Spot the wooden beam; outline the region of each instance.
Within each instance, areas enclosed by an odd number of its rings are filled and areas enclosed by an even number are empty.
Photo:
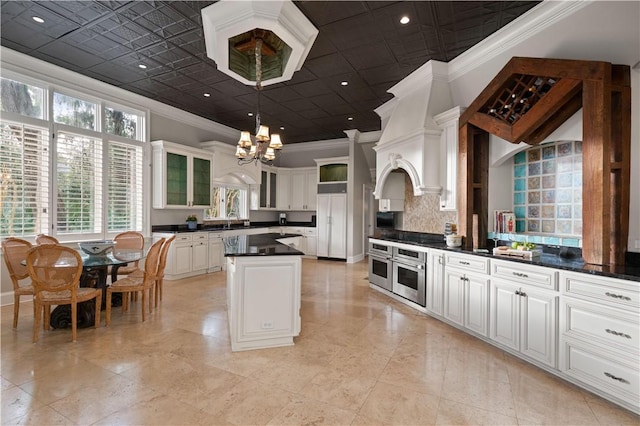
[[[528,144],[534,146],[539,144],[547,138],[552,133],[557,129],[567,120],[582,108],[582,92],[578,93],[554,115],[550,117],[547,121],[543,123],[531,133],[529,135],[523,136],[523,140]]]
[[[574,60],[543,58],[533,58],[513,57],[510,69],[513,73],[559,78],[568,78],[582,80],[593,80],[598,81],[602,80],[603,76],[609,73],[610,63],[599,61]]]
[[[472,234],[473,214],[473,180],[472,176],[473,170],[473,126],[469,124],[462,124],[459,129],[458,164],[457,191],[457,220],[458,234],[464,237],[465,248]]]
[[[509,124],[492,116],[479,112],[475,112],[467,122],[478,128],[482,129],[503,139],[510,142],[514,142],[512,139],[512,129]]]

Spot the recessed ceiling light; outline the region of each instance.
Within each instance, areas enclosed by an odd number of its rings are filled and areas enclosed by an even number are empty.
[[[140,64],[137,66],[141,69],[147,69],[147,66],[143,64]]]
[[[403,16],[402,18],[401,16],[400,23],[404,25],[405,25],[409,23],[410,22],[410,18],[407,16]]]
[[[279,128],[280,130],[284,130],[286,128],[284,126],[280,126]]]
[[[32,18],[35,22],[39,23],[43,23],[45,22],[44,19],[37,16],[33,16]]]
[[[342,81],[341,84],[343,86],[347,86],[349,84],[348,81]]]
[[[353,117],[348,117],[347,120],[352,121],[353,119]]]
[[[204,93],[203,96],[205,97],[209,97],[212,95],[209,93]]]
[[[252,117],[254,115],[253,112],[249,112],[248,115],[248,116]]]

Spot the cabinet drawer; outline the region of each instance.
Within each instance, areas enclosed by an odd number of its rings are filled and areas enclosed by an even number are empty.
[[[583,299],[589,300],[638,313],[640,305],[640,283],[595,275],[583,274],[560,271],[560,280],[561,290],[564,294]]]
[[[222,233],[218,233],[209,233],[209,237],[208,237],[210,242],[222,242]]]
[[[513,262],[497,260],[491,261],[491,275],[505,279],[513,283],[517,283],[535,286],[552,290],[557,290],[557,272],[548,268],[531,265],[522,264],[517,262]]]
[[[176,234],[176,236],[175,243],[192,242],[192,234]]]
[[[462,269],[475,272],[485,273],[489,273],[489,259],[479,256],[466,255],[462,254],[452,253],[447,252],[445,262],[446,266],[451,266]]]
[[[582,344],[567,340],[565,344],[565,369],[564,373],[576,378],[583,382],[591,385],[602,391],[620,398],[632,404],[637,410],[640,393],[640,373],[637,367],[637,363],[630,362],[615,354],[602,352],[589,348],[587,344]]]
[[[209,239],[209,235],[208,233],[200,232],[196,232],[198,233],[194,233],[192,237],[192,241],[196,242],[197,241],[206,241]]]
[[[601,343],[607,347],[613,347],[627,351],[636,358],[640,358],[640,326],[637,316],[621,310],[583,301],[569,297],[562,297],[562,331],[564,335]]]

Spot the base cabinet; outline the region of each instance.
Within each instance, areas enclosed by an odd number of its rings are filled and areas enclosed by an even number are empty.
[[[478,334],[486,337],[488,333],[488,300],[489,278],[484,276],[460,271],[452,268],[445,267],[444,296],[444,318]]]
[[[430,249],[428,253],[428,267],[426,287],[426,307],[427,311],[436,316],[443,316],[444,292],[444,280],[445,258],[444,252],[440,250]]]
[[[227,303],[232,351],[239,351],[293,345],[293,337],[300,333],[301,325],[300,311],[301,295],[301,256],[240,256],[227,258]]]
[[[209,233],[209,253],[208,272],[214,272],[222,270],[222,268],[224,261],[222,234],[218,232],[216,233]]]
[[[491,279],[491,293],[490,304],[491,308],[490,321],[490,338],[495,341],[528,357],[555,368],[557,364],[557,350],[556,346],[557,336],[557,314],[559,297],[556,293],[515,285],[502,279],[495,278]]]

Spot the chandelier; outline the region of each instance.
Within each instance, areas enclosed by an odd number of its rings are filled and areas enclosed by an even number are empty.
[[[237,145],[236,156],[240,165],[249,164],[255,162],[270,163],[276,158],[276,151],[282,148],[282,143],[279,134],[269,134],[269,127],[261,124],[260,113],[260,96],[262,89],[262,48],[263,40],[258,37],[255,42],[256,80],[257,102],[257,108],[255,116],[256,127],[255,134],[255,142],[252,142],[251,136],[249,131],[241,131],[241,135]]]

